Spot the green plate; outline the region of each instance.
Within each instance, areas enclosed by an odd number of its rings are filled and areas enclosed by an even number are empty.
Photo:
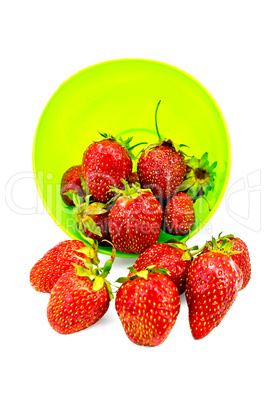
[[[160,99],[161,103],[158,113],[158,125],[161,134],[172,139],[176,143],[187,144],[190,148],[187,152],[200,158],[204,152],[208,150],[210,163],[217,161],[215,188],[207,195],[212,208],[209,212],[206,201],[200,199],[195,202],[196,221],[190,237],[196,234],[208,221],[214,213],[222,199],[229,179],[231,160],[230,140],[226,123],[219,107],[209,92],[194,78],[185,72],[173,66],[156,61],[140,59],[123,59],[109,61],[91,66],[73,75],[60,86],[48,102],[41,116],[36,130],[33,147],[33,167],[38,192],[48,212],[61,229],[73,239],[81,239],[74,226],[70,208],[65,207],[60,196],[60,184],[62,175],[70,166],[81,163],[83,153],[90,143],[99,138],[98,131],[117,135],[134,136],[132,144],[142,141],[153,143],[157,140],[154,119],[156,105]],[[161,232],[159,243],[174,236]],[[111,254],[110,247],[99,247],[99,251],[104,254]],[[117,251],[117,257],[135,257],[135,254],[127,254]],[[188,236],[178,237],[179,240],[186,241]]]

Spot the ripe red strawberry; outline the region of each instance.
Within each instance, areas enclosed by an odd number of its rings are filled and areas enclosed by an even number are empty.
[[[187,272],[192,262],[192,256],[189,249],[187,248],[186,244],[177,241],[173,239],[166,243],[154,244],[145,250],[138,258],[134,264],[133,267],[137,272],[142,270],[149,266],[153,265],[157,268],[164,268],[168,270],[169,274],[169,278],[174,282],[177,287],[180,295],[185,291],[185,287]],[[128,276],[132,276],[134,274],[130,270]]]
[[[217,242],[218,248],[216,245],[216,248],[222,251],[225,244],[232,243],[232,251],[237,253],[231,255],[231,257],[241,270],[243,278],[243,282],[242,286],[240,290],[244,289],[250,281],[251,275],[251,267],[249,251],[247,246],[245,242],[239,238],[232,235],[221,236],[221,233],[218,238]],[[207,242],[206,245],[205,252],[215,249],[215,246],[212,242]]]
[[[118,140],[106,134],[102,134],[104,139],[93,143],[87,148],[83,155],[82,166],[82,174],[88,188],[89,192],[96,201],[107,203],[113,196],[112,192],[110,190],[110,186],[121,188],[123,186],[121,179],[127,180],[132,170],[132,160],[124,142]]]
[[[69,206],[74,206],[74,203],[67,193],[75,193],[79,195],[80,197],[84,197],[84,192],[82,188],[81,179],[80,177],[81,173],[81,166],[79,165],[77,166],[73,166],[68,169],[62,176],[60,192],[62,198],[65,204]]]
[[[30,284],[35,290],[46,293],[50,293],[53,287],[60,277],[68,270],[73,270],[73,263],[78,264],[83,264],[79,257],[86,258],[87,261],[94,261],[94,263],[98,261],[97,254],[97,246],[95,245],[86,247],[83,242],[76,240],[67,240],[60,243],[48,251],[33,267],[30,272]]]
[[[165,231],[174,235],[184,235],[190,232],[195,222],[195,212],[192,200],[188,194],[181,192],[179,192],[169,200],[165,208],[164,213],[164,218],[163,227]]]
[[[180,149],[176,149],[171,140],[163,138],[158,131],[157,120],[157,113],[160,102],[159,100],[155,114],[155,121],[157,133],[160,142],[150,145],[145,148],[140,157],[138,162],[137,169],[141,186],[144,188],[150,188],[158,199],[166,199],[172,196],[183,181],[186,173],[186,165],[184,160],[184,156]],[[180,145],[180,147],[185,145]]]
[[[52,290],[47,309],[47,315],[49,323],[54,330],[62,334],[70,334],[84,329],[92,325],[96,322],[107,312],[112,294],[110,283],[105,279],[111,269],[113,258],[107,261],[102,269],[95,267],[91,264],[85,262],[85,268],[75,264],[75,271],[68,271],[62,275],[55,285]]]
[[[126,334],[133,343],[146,346],[158,346],[167,338],[175,323],[180,310],[180,302],[178,290],[174,284],[165,274],[166,270],[158,269],[153,271],[151,266],[141,272],[135,272],[134,276],[126,278],[120,278],[116,281],[122,283],[117,292],[115,303],[115,308],[123,326]]]
[[[172,196],[181,184],[185,176],[186,170],[183,154],[179,151],[177,151],[170,140],[168,140],[149,147],[144,150],[141,155],[138,162],[138,172],[140,183],[143,188],[150,188],[158,199],[166,199]]]
[[[195,258],[188,270],[186,288],[185,293],[189,310],[189,321],[192,334],[195,339],[202,339],[207,335],[217,326],[218,326],[232,305],[242,285],[243,280],[241,271],[231,257],[229,249],[228,254],[218,251],[212,251],[201,254]]]
[[[149,190],[142,190],[138,184],[134,184],[130,188],[128,183],[124,182],[125,190],[114,189],[118,194],[119,197],[111,208],[108,219],[109,230],[112,242],[119,251],[126,253],[134,253],[139,254],[151,245],[157,242],[160,234],[160,230],[162,219],[162,212],[160,204]]]

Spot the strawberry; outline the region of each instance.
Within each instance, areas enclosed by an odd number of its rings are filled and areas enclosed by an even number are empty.
[[[192,260],[192,256],[190,252],[191,249],[187,248],[186,244],[179,242],[175,239],[171,239],[168,243],[153,244],[142,253],[137,259],[133,266],[133,267],[137,272],[143,270],[146,266],[154,265],[158,268],[164,268],[168,270],[169,274],[169,278],[174,282],[177,287],[180,295],[185,291],[185,285],[187,272],[191,264]],[[129,276],[133,275],[132,271],[129,271]]]
[[[54,330],[61,334],[70,334],[84,329],[92,325],[100,319],[107,311],[109,307],[110,299],[113,297],[110,283],[105,279],[111,268],[114,256],[106,262],[103,268],[99,268],[94,266],[90,263],[85,262],[85,267],[74,264],[75,270],[65,272],[60,278],[52,289],[47,309],[47,315],[49,323]]]
[[[140,143],[130,147],[130,142],[133,137],[131,137],[124,141],[120,138],[115,138],[109,135],[100,133],[105,139],[93,143],[87,148],[83,155],[82,166],[82,173],[89,191],[95,200],[106,203],[114,196],[110,190],[110,186],[121,188],[123,187],[121,179],[127,180],[132,171],[132,159],[134,157],[131,151]]]
[[[216,248],[222,251],[224,246],[229,243],[232,243],[232,251],[237,253],[231,255],[231,257],[238,266],[242,273],[243,278],[243,282],[242,286],[240,290],[244,289],[250,281],[251,275],[251,267],[249,251],[247,246],[245,242],[239,238],[232,235],[221,236],[221,234],[219,234],[216,245],[211,242],[206,242],[205,252],[212,250]]]
[[[30,283],[33,288],[39,292],[50,293],[53,287],[60,277],[68,270],[73,270],[73,263],[80,264],[81,262],[80,257],[85,256],[86,260],[94,263],[98,261],[97,254],[97,245],[94,244],[91,246],[86,247],[83,242],[76,240],[67,240],[60,243],[48,251],[33,267],[30,272]]]
[[[107,209],[105,204],[98,202],[91,202],[91,196],[87,195],[84,199],[74,194],[73,199],[75,205],[75,209],[73,211],[73,215],[79,232],[85,239],[90,238],[96,240],[102,244],[104,240],[109,240],[110,238],[108,226],[108,220],[109,210]]]
[[[119,278],[117,282],[122,283],[117,292],[115,302],[115,308],[123,326],[126,334],[133,343],[151,347],[160,345],[168,336],[174,325],[180,310],[180,300],[178,290],[174,283],[166,276],[167,270],[163,269],[153,269],[153,267],[148,267],[144,270],[137,272],[132,268],[134,275],[126,278]]]
[[[160,234],[160,230],[162,219],[162,211],[159,203],[150,190],[141,189],[138,183],[129,187],[128,183],[123,182],[125,189],[121,190],[113,188],[118,197],[110,211],[108,219],[109,230],[112,242],[119,251],[126,253],[134,253],[139,254],[151,245],[157,242]]]
[[[85,236],[97,240],[101,245],[104,240],[109,240],[110,236],[108,226],[108,219],[109,211],[105,209],[105,204],[97,202],[90,204],[89,208],[85,212],[83,216],[81,225],[79,225],[79,230],[83,232]]]
[[[184,235],[190,232],[195,222],[195,213],[192,198],[191,200],[190,196],[183,192],[179,192],[171,198],[166,205],[164,212],[164,216],[163,229],[169,233],[176,235]]]
[[[81,197],[84,197],[84,192],[82,187],[80,175],[81,175],[81,166],[79,165],[77,166],[73,166],[68,169],[63,175],[61,181],[60,193],[62,198],[62,199],[66,205],[70,206],[74,206],[74,202],[73,201],[71,197],[70,199],[69,193],[75,193]]]
[[[160,199],[166,199],[172,196],[183,181],[186,173],[186,167],[183,154],[180,149],[183,144],[176,148],[171,140],[163,138],[158,131],[157,120],[157,113],[160,102],[158,102],[155,114],[155,121],[157,133],[159,139],[159,143],[152,144],[147,146],[142,153],[139,159],[137,167],[141,187],[151,189],[156,197]]]
[[[172,142],[169,140],[156,144],[146,148],[141,155],[138,162],[138,172],[140,183],[143,188],[150,188],[158,199],[166,199],[172,196],[183,180],[186,172],[183,154],[175,149]]]
[[[185,293],[189,310],[189,321],[192,334],[195,339],[202,339],[212,331],[223,319],[235,300],[242,285],[243,280],[241,271],[231,257],[232,252],[229,244],[223,251],[215,250],[206,252],[197,256],[193,261],[188,271],[186,287]]]

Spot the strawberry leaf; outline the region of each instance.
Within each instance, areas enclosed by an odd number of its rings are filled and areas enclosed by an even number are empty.
[[[93,209],[92,208],[87,211],[89,215],[98,215],[103,214],[109,211],[107,211],[107,210],[101,207]]]
[[[186,251],[182,254],[181,260],[182,259],[184,261],[190,261],[192,258],[192,256],[189,250],[188,250]]]
[[[77,250],[76,251],[82,254],[83,254],[87,257],[91,259],[94,258],[95,254],[95,250],[92,247],[88,246],[89,247],[84,247]]]
[[[193,169],[194,169],[198,168],[199,162],[198,158],[194,157],[193,155],[187,163],[187,166]]]
[[[79,178],[80,176],[81,186],[83,191],[85,195],[86,196],[90,195],[88,188],[84,179],[82,175],[80,173]]]
[[[102,267],[102,272],[101,277],[106,278],[108,275],[112,267],[112,263],[113,263],[111,259],[108,259],[105,263],[103,269]]]
[[[228,240],[224,239],[221,244],[221,248],[223,248],[227,242],[227,241]]]
[[[130,280],[132,278],[128,277],[122,277],[118,278],[115,282],[120,283],[122,283],[122,284]]]
[[[208,152],[205,152],[202,156],[199,162],[199,167],[203,168],[203,166],[204,168],[207,163],[207,165],[209,164],[208,159]]]
[[[93,282],[93,292],[97,292],[99,290],[103,287],[105,283],[104,278],[103,278],[100,276],[95,276],[95,278]]]
[[[100,228],[90,216],[88,216],[86,220],[83,223],[84,226],[92,233],[101,237],[102,237],[102,234]]]
[[[166,268],[159,268],[157,269],[152,270],[153,273],[158,273],[162,274],[166,275],[164,274],[170,275],[169,269],[168,271]]]
[[[71,191],[71,190],[63,193],[63,195],[67,196],[73,203],[74,201],[73,202],[73,197],[74,191],[73,190]]]
[[[149,270],[147,269],[145,270],[144,270],[137,272],[137,276],[146,280],[148,279]]]
[[[85,268],[84,267],[73,263],[73,264],[77,271],[77,275],[80,276],[85,277],[89,277],[91,275],[91,271]]]
[[[83,204],[84,200],[82,196],[81,198],[76,192],[73,192],[73,199],[72,199],[76,207],[77,206],[81,206],[79,205]]]
[[[134,273],[138,273],[137,272],[134,268],[135,267],[128,267],[129,270]]]
[[[85,263],[84,264],[87,269],[91,271],[93,270],[93,266],[92,263],[85,261]]]
[[[195,182],[195,178],[196,177],[192,176],[190,177],[189,177],[181,183],[181,184],[178,188],[178,192],[182,192],[187,190],[192,186],[193,186]]]
[[[192,199],[195,198],[200,190],[201,187],[199,183],[197,182],[195,182],[195,184],[189,188],[187,192],[186,192]]]
[[[105,280],[104,282],[107,288],[109,295],[111,301],[114,297],[111,285],[109,281]]]
[[[172,247],[186,251],[187,249],[187,245],[184,243],[173,238],[174,239],[170,239],[165,242],[168,245]]]
[[[212,171],[217,167],[217,161],[216,161],[210,166],[209,170]]]
[[[226,242],[226,243],[223,247],[223,248],[225,252],[229,252],[232,251],[233,246],[233,242],[231,240],[230,242]]]

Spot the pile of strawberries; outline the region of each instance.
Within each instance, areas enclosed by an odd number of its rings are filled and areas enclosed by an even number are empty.
[[[30,283],[36,291],[50,293],[47,311],[48,321],[53,329],[62,334],[70,334],[86,328],[98,321],[107,312],[111,300],[115,298],[115,308],[128,338],[137,345],[156,346],[164,342],[176,322],[180,309],[180,295],[185,292],[189,313],[189,323],[194,339],[202,339],[218,326],[234,302],[239,291],[246,287],[251,277],[251,268],[248,247],[240,238],[229,235],[207,241],[199,250],[197,246],[189,248],[185,243],[173,238],[164,243],[157,243],[161,229],[173,235],[183,236],[191,231],[195,222],[194,202],[200,197],[205,198],[214,185],[216,161],[210,166],[207,151],[200,159],[193,156],[187,159],[181,149],[184,145],[175,146],[172,141],[161,136],[158,129],[157,118],[159,102],[155,112],[155,124],[159,139],[158,143],[145,146],[138,159],[132,152],[137,145],[130,146],[132,138],[126,140],[101,133],[103,139],[91,143],[84,153],[81,165],[69,168],[62,177],[61,194],[64,204],[71,208],[76,227],[85,242],[78,240],[66,240],[51,249],[35,264],[30,273]],[[107,279],[115,259],[116,250],[126,253],[134,253],[139,255],[132,267],[128,268],[128,275],[117,279],[118,290],[114,292],[113,286]],[[101,268],[98,256],[98,244],[111,246],[111,256]],[[137,161],[137,172],[132,172],[133,160]]]
[[[174,145],[172,140],[163,138],[158,129],[157,120],[157,113],[160,101],[155,110],[155,121],[158,137],[157,143],[147,145],[139,153],[139,157],[133,155],[133,148],[147,143],[142,143],[131,146],[132,137],[126,140],[103,133],[102,138],[90,144],[84,152],[81,165],[70,167],[63,175],[61,183],[61,195],[64,203],[72,209],[72,215],[75,222],[75,227],[82,237],[95,239],[104,245],[104,240],[111,240],[114,246],[121,252],[139,254],[151,245],[158,241],[161,229],[169,234],[183,236],[189,233],[195,224],[195,216],[194,203],[198,198],[205,198],[208,203],[206,196],[214,188],[215,170],[217,163],[209,164],[207,152],[200,158],[193,156],[186,159],[182,149],[185,145]],[[137,171],[132,172],[133,162],[137,163]]]
[[[180,294],[185,293],[189,309],[189,321],[192,334],[196,340],[203,338],[218,326],[234,302],[239,291],[246,287],[250,279],[251,273],[250,257],[246,244],[240,239],[229,235],[210,240],[199,250],[195,247],[188,249],[186,244],[173,239],[166,243],[153,244],[139,256],[133,266],[128,268],[128,275],[117,279],[116,283],[121,284],[116,293],[115,300],[115,307],[128,338],[135,344],[148,346],[157,346],[165,340],[173,328],[180,310]],[[30,282],[34,289],[41,292],[50,293],[50,297],[47,310],[48,321],[53,329],[62,334],[70,334],[86,328],[98,321],[107,311],[114,294],[111,283],[106,279],[112,267],[115,257],[115,248],[103,267],[99,267],[98,250],[98,241],[90,240],[89,246],[78,240],[66,240],[51,249],[35,264],[30,273]]]

